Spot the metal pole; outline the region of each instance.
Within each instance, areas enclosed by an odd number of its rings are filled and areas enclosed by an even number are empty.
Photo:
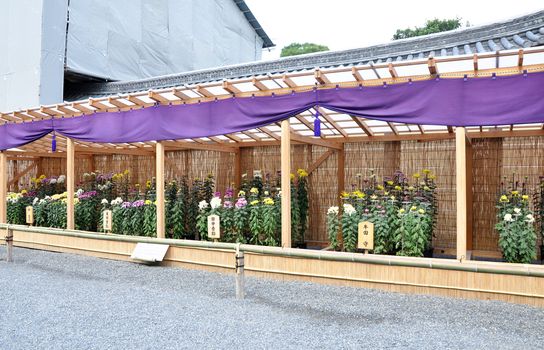
[[[236,266],[235,264],[236,270],[236,299],[245,299],[244,278],[244,252],[240,250],[240,246],[238,243],[236,246]]]
[[[6,230],[6,235],[5,240],[7,248],[7,257],[6,261],[9,262],[13,262],[13,231],[8,227]]]

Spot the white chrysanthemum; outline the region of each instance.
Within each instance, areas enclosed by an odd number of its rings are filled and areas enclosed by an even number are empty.
[[[526,214],[526,221],[529,223],[533,223],[535,220],[534,216],[532,214],[528,214],[527,216]]]
[[[54,178],[50,180],[50,184],[52,184],[53,185],[57,183],[57,179],[54,179]]]
[[[60,175],[57,180],[58,183],[64,183],[66,178],[66,176],[64,175]]]
[[[207,208],[208,208],[208,204],[204,199],[203,201],[199,202],[199,208],[201,211]]]
[[[79,196],[84,193],[84,190],[80,188],[80,189],[77,190],[76,195]]]
[[[108,200],[104,198],[101,202],[103,205],[107,205],[108,204]]]
[[[34,197],[33,204],[34,205],[36,205],[38,203],[39,199],[37,196],[35,199]]]
[[[508,213],[506,215],[505,213],[504,220],[505,221],[510,222],[514,221],[512,214]]]
[[[117,197],[117,198],[111,201],[111,205],[113,206],[120,205],[124,202],[123,201],[121,197]]]
[[[210,205],[212,209],[216,209],[221,207],[221,198],[217,197],[213,197],[210,202]]]
[[[350,204],[344,204],[343,206],[343,210],[345,214],[349,216],[353,215],[356,211],[354,207]]]
[[[519,208],[514,208],[515,215],[516,214],[520,214],[521,213],[521,209]]]
[[[327,214],[332,214],[337,215],[339,211],[339,207],[335,206],[330,206],[332,207],[328,208]]]

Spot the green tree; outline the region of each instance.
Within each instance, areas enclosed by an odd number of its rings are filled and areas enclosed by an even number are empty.
[[[327,46],[311,43],[292,43],[284,47],[283,47],[281,52],[280,57],[284,57],[305,54],[309,53],[325,51],[329,51],[329,48]]]
[[[434,18],[436,19],[431,20],[427,20],[424,26],[420,27],[401,29],[397,29],[396,33],[394,34],[392,39],[395,40],[408,38],[431,34],[434,33],[442,32],[456,29],[462,26],[461,22],[461,18],[449,19],[443,19],[443,20]],[[466,26],[469,26],[468,21]]]

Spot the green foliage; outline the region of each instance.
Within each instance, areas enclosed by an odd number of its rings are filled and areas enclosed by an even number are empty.
[[[148,204],[143,207],[143,235],[150,237],[156,237],[156,222],[157,224],[156,206],[153,204]],[[137,213],[140,215],[142,213]]]
[[[292,43],[284,47],[283,47],[281,52],[280,57],[284,57],[300,55],[305,54],[317,52],[328,51],[330,50],[327,46],[311,43]]]
[[[456,18],[454,19],[439,19],[427,20],[424,26],[420,27],[401,29],[397,29],[392,39],[395,40],[408,38],[426,35],[436,33],[452,30],[462,27],[461,18]]]
[[[345,206],[341,221],[342,227],[342,236],[343,240],[344,250],[348,252],[355,252],[357,247],[358,229],[359,215],[355,211],[349,212]]]
[[[327,233],[331,248],[331,249],[335,250],[339,249],[340,244],[338,240],[339,226],[338,211],[338,207],[333,207],[328,211],[326,220],[327,228]]]
[[[497,201],[497,223],[495,227],[499,234],[499,246],[502,251],[504,259],[508,262],[515,263],[531,263],[537,258],[536,245],[537,237],[535,227],[535,219],[533,211],[529,207],[529,197],[524,183],[518,188],[519,182],[515,180],[515,175],[513,175],[509,188],[505,188],[504,181],[501,186],[501,192]]]
[[[75,206],[75,225],[77,230],[90,231],[96,232],[99,219],[100,219],[100,210],[98,205],[97,196],[80,200]]]
[[[399,209],[399,226],[396,232],[395,239],[397,251],[397,255],[406,256],[423,257],[425,251],[430,244],[431,235],[432,229],[430,216],[425,210],[414,205],[414,206]]]
[[[50,225],[47,226],[57,228],[66,229],[67,214],[66,209],[66,203],[56,200],[58,201],[53,201],[49,203],[48,209],[48,213],[47,218]]]

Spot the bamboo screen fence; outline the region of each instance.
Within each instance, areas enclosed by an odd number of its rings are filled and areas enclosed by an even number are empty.
[[[455,157],[455,139],[422,142],[408,141],[345,143],[345,186],[348,191],[359,182],[357,174],[368,175],[372,169],[380,179],[391,175],[397,170],[401,170],[408,176],[425,168],[430,169],[437,177],[439,209],[437,228],[433,240],[434,248],[455,248],[456,242]],[[510,181],[513,171],[521,183],[526,175],[530,190],[536,188],[538,177],[544,175],[544,137],[517,137],[513,138],[472,139],[473,179],[473,249],[498,252],[498,236],[493,227],[496,223],[495,200],[504,176]],[[189,180],[214,174],[218,191],[223,191],[234,182],[234,154],[225,152],[190,150],[168,152],[165,167],[167,181],[187,176]],[[306,239],[310,245],[326,245],[325,214],[329,206],[338,204],[337,183],[337,153],[333,151],[327,159],[309,175],[310,213],[309,229]],[[128,169],[131,173],[131,182],[143,184],[154,176],[155,160],[153,156],[117,155],[78,156],[76,163],[76,176],[79,182],[84,173],[93,171],[110,172],[121,172]],[[254,170],[261,170],[263,174],[275,175],[280,168],[280,146],[241,148],[241,173],[252,176]],[[40,158],[36,165],[16,184],[11,184],[10,191],[25,187],[32,177],[38,176],[42,173],[49,176],[64,174],[66,170],[66,163],[64,158]],[[292,168],[294,173],[298,168],[307,169],[329,149],[315,145],[292,145]],[[9,177],[33,164],[32,160],[11,160],[9,164]]]

